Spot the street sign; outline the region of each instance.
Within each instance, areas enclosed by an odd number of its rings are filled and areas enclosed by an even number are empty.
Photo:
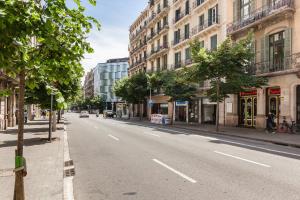
[[[188,101],[176,101],[176,106],[187,106],[188,105]]]

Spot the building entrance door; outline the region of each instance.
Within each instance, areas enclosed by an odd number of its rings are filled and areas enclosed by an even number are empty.
[[[280,88],[269,88],[268,91],[268,99],[267,106],[268,104],[267,110],[267,114],[271,113],[275,116],[275,120],[274,121],[276,124],[277,125],[279,124],[280,110],[280,98],[281,92]]]
[[[247,96],[245,97],[241,97],[240,100],[240,124],[247,127],[255,127],[256,125],[257,107],[257,97],[255,96]]]

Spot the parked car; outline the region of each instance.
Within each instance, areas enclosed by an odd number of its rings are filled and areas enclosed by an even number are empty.
[[[81,111],[80,114],[80,116],[78,117],[83,118],[89,118],[89,114],[88,111]]]
[[[106,119],[106,117],[111,118],[113,118],[115,116],[115,112],[114,112],[111,110],[105,110],[103,113],[103,115]]]

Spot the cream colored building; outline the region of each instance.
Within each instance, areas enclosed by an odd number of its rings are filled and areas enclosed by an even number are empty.
[[[227,99],[223,107],[223,113],[227,114],[223,117],[220,122],[229,125],[239,125],[249,127],[264,128],[266,125],[266,114],[273,113],[276,117],[276,123],[281,123],[284,116],[289,122],[292,120],[300,124],[300,32],[300,0],[243,0],[239,1],[235,0],[228,0],[228,16],[231,20],[227,27],[227,33],[235,40],[245,37],[249,31],[253,31],[254,35],[255,64],[248,72],[268,78],[268,86],[261,89],[252,88],[247,92],[237,95],[233,95]]]
[[[171,0],[167,1],[161,0],[151,0],[145,10],[130,29],[132,33],[143,24],[147,25],[141,32],[146,32],[146,47],[142,47],[144,52],[146,48],[147,62],[142,65],[149,72],[167,69],[176,70],[191,63],[189,44],[193,39],[201,40],[201,45],[208,49],[214,49],[229,35],[235,40],[245,37],[250,32],[254,33],[253,49],[255,50],[255,59],[253,67],[249,69],[249,73],[268,78],[268,86],[261,89],[254,88],[238,95],[231,95],[220,107],[220,123],[231,126],[238,126],[265,128],[265,117],[270,111],[277,116],[276,122],[281,123],[283,116],[300,124],[300,78],[300,26],[299,22],[300,16],[300,0]],[[186,103],[180,101],[175,109],[175,120],[182,121],[204,123],[215,123],[215,116],[216,104],[205,97],[205,90],[209,87],[209,83],[204,83],[194,101]],[[168,102],[169,98],[161,94],[157,94],[151,97],[154,104],[150,113],[162,113],[172,115],[172,103]],[[132,47],[137,39],[131,38],[130,46]],[[131,55],[131,61],[135,61],[138,56]],[[132,65],[130,71],[137,71],[136,66]],[[151,109],[148,108],[148,115]]]

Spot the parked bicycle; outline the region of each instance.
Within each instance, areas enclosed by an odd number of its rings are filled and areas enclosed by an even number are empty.
[[[291,123],[288,123],[285,116],[284,115],[282,123],[280,123],[278,128],[277,131],[281,133],[287,133],[296,134],[297,132],[297,126],[296,122],[291,120]]]

